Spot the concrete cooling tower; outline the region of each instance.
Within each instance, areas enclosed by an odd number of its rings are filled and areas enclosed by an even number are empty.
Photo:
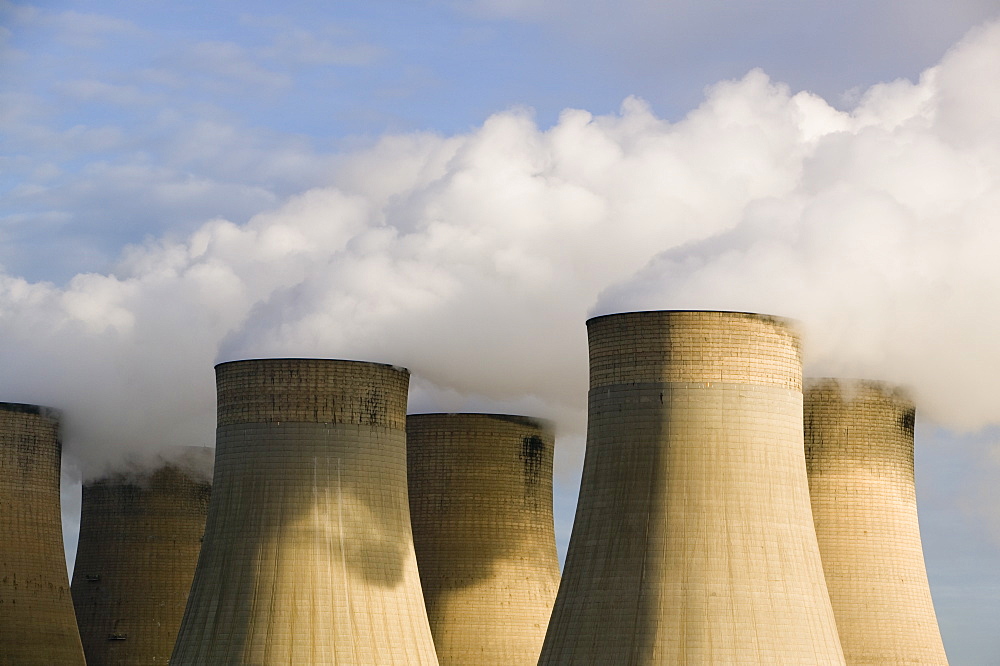
[[[60,503],[61,450],[58,413],[48,408],[18,403],[0,403],[0,666],[84,665],[85,661],[72,604],[63,546]]]
[[[72,595],[88,666],[130,666],[167,664],[178,632],[201,547],[211,486],[204,473],[211,469],[212,449],[186,446],[185,459],[147,472],[113,476],[83,485],[79,542],[73,576]]]
[[[549,426],[533,418],[490,414],[420,414],[407,417],[407,447],[410,508],[420,577],[439,660],[442,665],[518,666],[536,664],[559,583],[559,568],[554,536],[552,482],[554,436]]]
[[[437,664],[421,590],[411,535],[406,476],[405,423],[409,373],[404,369],[375,363],[308,359],[265,359],[229,362],[217,365],[218,419],[215,473],[203,547],[171,663],[176,666],[213,664],[308,665]]]
[[[579,502],[561,584],[539,664],[844,664],[827,590],[811,514],[803,446],[801,364],[798,338],[785,321],[766,315],[726,312],[664,311],[608,315],[589,320],[590,382],[587,447]]]
[[[805,447],[814,517],[826,578],[847,664],[947,664],[927,580],[918,525],[913,466],[914,405],[901,389],[880,382],[827,379],[812,381],[805,391]]]

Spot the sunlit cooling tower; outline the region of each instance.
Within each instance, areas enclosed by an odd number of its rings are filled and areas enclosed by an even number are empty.
[[[947,664],[929,588],[918,525],[913,462],[914,404],[900,388],[879,382],[824,379],[810,382],[805,391],[805,447],[814,518],[829,591],[847,664]]]
[[[561,585],[542,652],[540,664],[843,664],[842,656],[814,532],[803,449],[800,341],[784,320],[765,315],[726,312],[662,311],[608,315],[589,320],[590,380],[587,447],[579,502]]]
[[[45,407],[13,403],[0,403],[0,666],[84,665],[85,660],[73,608],[63,546],[60,504],[61,449],[58,412]]]
[[[83,486],[79,542],[73,576],[72,594],[88,666],[121,666],[167,664],[178,632],[201,547],[211,486],[206,474],[211,468],[211,448],[186,447],[178,461],[149,471],[110,476]]]
[[[549,425],[529,417],[489,414],[420,414],[407,417],[407,448],[411,518],[420,577],[438,657],[442,665],[536,665],[559,582],[559,568],[554,536],[552,484],[554,436]]]
[[[404,369],[374,363],[309,359],[263,359],[224,363],[217,366],[218,420],[214,481],[202,551],[171,663],[175,665],[238,664],[302,666],[324,664],[437,664],[421,590],[411,535],[406,476],[405,425],[409,373]]]

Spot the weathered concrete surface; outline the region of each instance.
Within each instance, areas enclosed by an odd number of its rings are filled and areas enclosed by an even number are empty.
[[[88,666],[137,666],[167,664],[178,632],[201,547],[211,487],[210,481],[195,478],[176,465],[167,465],[151,472],[114,476],[83,485],[80,536],[73,576],[72,595]],[[186,455],[202,457],[214,455],[212,449],[187,447]],[[211,467],[203,461],[198,467]]]
[[[783,320],[753,313],[669,312],[618,313],[588,321],[591,369],[587,448],[580,497],[562,581],[539,664],[843,664],[843,660],[821,564],[810,507],[803,447],[800,349],[798,338]]]
[[[316,359],[265,359],[224,363],[217,366],[218,420],[215,473],[203,547],[171,664],[182,665],[437,664],[433,641],[425,612],[411,536],[406,479],[405,426],[408,372],[388,365]]]
[[[826,379],[810,381],[805,392],[805,446],[814,518],[827,581],[847,664],[947,664],[946,658],[930,594],[919,531],[913,470],[914,404],[900,388],[879,382]]]
[[[420,577],[439,660],[442,665],[518,666],[536,665],[559,582],[559,568],[554,536],[552,489],[554,435],[549,425],[529,417],[489,414],[415,414],[407,417],[407,447],[410,507]]]
[[[60,449],[58,413],[48,408],[16,403],[0,403],[0,666],[20,666],[83,665],[85,660],[73,608],[63,546],[60,505]]]

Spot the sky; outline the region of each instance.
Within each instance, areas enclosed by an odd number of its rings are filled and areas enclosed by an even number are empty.
[[[410,411],[498,411],[543,416],[557,422],[556,524],[561,553],[569,537],[584,446],[587,364],[585,318],[620,310],[685,308],[761,311],[801,321],[806,374],[880,378],[909,385],[918,403],[916,474],[927,565],[945,644],[953,664],[1000,663],[1000,491],[1000,406],[998,402],[1000,245],[1000,7],[996,1],[695,2],[519,0],[339,3],[187,2],[0,2],[0,321],[3,400],[52,405],[65,413],[64,509],[68,558],[74,557],[80,482],[174,446],[214,443],[214,363],[252,356],[313,356],[390,362],[412,370]]]

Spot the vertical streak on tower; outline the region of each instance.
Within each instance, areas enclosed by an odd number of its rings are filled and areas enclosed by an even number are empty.
[[[211,486],[208,481],[192,477],[192,473],[172,463],[143,474],[113,476],[84,485],[81,512],[80,537],[71,589],[88,666],[167,665],[181,621],[201,547]],[[190,447],[187,456],[203,458],[212,455],[211,449]],[[193,461],[202,469],[210,468],[210,461]]]
[[[438,657],[442,665],[469,664],[507,666],[536,665],[559,582],[559,572],[554,533],[552,496],[553,434],[549,426],[529,417],[487,414],[420,414],[407,417],[407,449],[410,505],[414,539],[421,580]]]
[[[805,392],[805,446],[814,518],[829,591],[847,664],[947,664],[928,584],[918,524],[913,463],[914,405],[901,389],[879,382],[826,379],[811,381]]]
[[[58,412],[49,408],[17,403],[0,403],[0,666],[84,665],[85,661],[73,608],[63,546],[60,503],[61,450]]]
[[[218,420],[215,473],[203,547],[171,664],[299,664],[437,664],[424,606],[411,536],[406,480],[405,415],[409,375],[406,370],[382,364],[316,359],[267,359],[226,362],[217,366]]]
[[[798,338],[783,320],[764,315],[724,312],[665,311],[625,313],[588,320],[591,369],[587,446],[580,497],[562,581],[539,664],[677,664],[688,663],[843,664],[813,527],[802,442],[801,362]]]

